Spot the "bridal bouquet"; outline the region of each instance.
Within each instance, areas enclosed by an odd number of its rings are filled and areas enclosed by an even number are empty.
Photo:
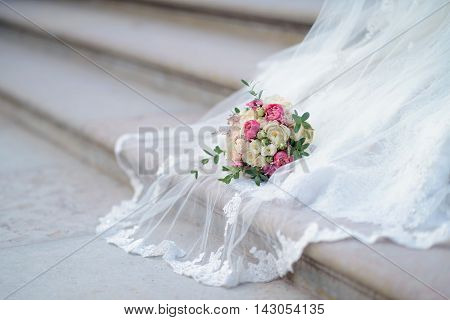
[[[221,169],[228,174],[219,180],[227,184],[233,179],[237,179],[243,176],[253,179],[258,186],[265,181],[279,168],[286,164],[303,157],[309,156],[308,149],[313,138],[314,130],[307,121],[309,117],[308,111],[299,116],[296,110],[292,111],[292,103],[279,96],[274,96],[262,98],[263,91],[255,92],[255,86],[251,86],[246,80],[241,81],[248,89],[253,99],[240,107],[235,107],[228,120],[229,127],[226,139],[226,152],[217,145],[213,151],[204,150],[209,157],[201,161],[204,166],[211,160],[218,165],[220,155],[226,155],[228,164]],[[192,173],[198,176],[198,171],[193,169]]]

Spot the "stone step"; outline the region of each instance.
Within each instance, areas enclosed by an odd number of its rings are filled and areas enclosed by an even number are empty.
[[[48,138],[119,179],[128,182],[117,168],[113,155],[113,149],[116,139],[123,133],[136,131],[139,126],[167,127],[179,125],[180,121],[190,123],[204,113],[208,107],[197,102],[189,102],[140,83],[129,82],[142,96],[76,54],[64,46],[54,43],[49,48],[48,44],[27,35],[16,34],[10,31],[0,32],[0,68],[2,72],[0,78],[0,96],[14,103],[16,107],[9,111],[12,116],[18,116],[30,126],[46,135]],[[163,112],[145,97],[149,98],[166,111]],[[17,69],[17,62],[21,67]]]
[[[96,54],[97,58],[114,58],[108,65],[114,67],[118,61],[124,62],[119,67],[131,64],[128,72],[138,78],[147,70],[158,70],[171,75],[175,75],[198,86],[203,86],[208,90],[224,95],[239,87],[241,78],[251,78],[257,62],[286,47],[299,42],[305,34],[305,30],[292,32],[275,28],[250,27],[251,24],[236,23],[203,14],[199,15],[130,3],[104,1],[90,2],[8,1],[9,5],[15,12],[2,4],[0,11],[0,24],[5,27],[17,29],[55,40],[49,33],[69,44]]]
[[[40,47],[26,36],[20,37],[10,34],[0,33],[0,68],[2,72],[0,79],[0,91],[4,97],[14,102],[15,106],[2,106],[4,111],[80,157],[90,156],[88,161],[115,177],[119,171],[115,165],[112,156],[113,143],[119,134],[134,131],[138,125],[177,125],[176,121],[157,109],[109,76],[88,64],[65,47],[57,48]],[[396,266],[357,241],[348,240],[334,243],[322,243],[309,246],[290,278],[295,285],[308,287],[310,291],[325,297],[336,298],[401,298],[406,299],[429,298],[443,298],[434,291],[398,267],[398,265],[445,295],[450,296],[447,271],[450,267],[450,252],[446,246],[440,246],[427,250],[411,250],[387,242],[374,245],[375,249],[395,262]],[[172,112],[186,121],[203,111],[197,103],[191,107],[172,97],[165,96],[148,88],[138,87],[151,97],[155,98]],[[15,61],[20,61],[22,67],[17,69]]]
[[[0,297],[12,299],[307,299],[318,298],[305,289],[294,285],[286,279],[264,284],[247,284],[233,290],[203,286],[189,278],[175,274],[161,258],[143,258],[130,255],[99,238],[91,242],[28,285],[11,295],[15,291],[34,277],[94,238],[97,219],[108,211],[110,207],[131,194],[130,189],[82,162],[41,138],[36,132],[26,130],[2,112],[5,102],[0,101],[0,156],[2,160],[0,167],[2,198],[0,209]]]
[[[208,1],[196,0],[131,0],[138,3],[185,11],[200,12],[221,17],[232,18],[237,20],[252,21],[269,24],[276,28],[285,28],[300,29],[313,23],[317,16],[323,3],[323,0],[300,0],[296,1],[286,0],[268,0],[263,1],[259,0],[248,0],[244,2],[239,0],[212,0]]]

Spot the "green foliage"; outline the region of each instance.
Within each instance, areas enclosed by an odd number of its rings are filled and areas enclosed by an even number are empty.
[[[261,99],[263,92],[263,90],[261,90],[258,94],[258,99]]]
[[[295,123],[294,130],[295,134],[296,132],[297,134],[303,125],[304,129],[308,130],[312,128],[311,125],[305,120],[309,119],[310,115],[308,112],[303,113],[300,117],[295,109],[293,116],[292,114],[292,116]],[[309,133],[306,133],[309,137],[310,139]]]
[[[212,158],[205,158],[201,160],[201,163],[204,165],[208,164],[211,159],[213,160],[214,164],[218,164],[220,159],[220,155],[222,154],[225,155],[225,151],[223,150],[217,145],[213,150],[213,152],[210,151],[206,149],[203,149],[204,152]],[[191,173],[195,174],[196,179],[198,176],[198,171],[194,170],[192,170]],[[227,181],[228,181],[228,179],[224,180]],[[225,168],[227,167],[222,167]]]
[[[268,181],[268,177],[262,173],[260,168],[256,168],[252,167],[245,170],[245,173],[250,176],[250,178],[254,180],[254,181],[257,186],[260,186],[261,182],[263,182]]]
[[[220,157],[221,154],[225,154],[225,151],[223,150],[218,146],[216,146],[213,151],[214,153],[211,152],[205,149],[203,149],[204,152],[210,156],[211,156],[214,163],[214,164],[218,164]],[[206,158],[201,160],[201,163],[204,165],[208,163],[210,159]]]
[[[198,170],[191,170],[190,173],[194,175],[195,179],[199,178],[198,177]]]
[[[241,81],[245,86],[249,87],[250,86],[248,82],[246,80],[242,79],[241,80]]]
[[[292,148],[291,152],[295,160],[305,157],[309,156],[309,153],[305,151],[310,145],[309,143],[305,143],[306,139],[303,137],[296,142],[291,142],[291,148]]]
[[[205,149],[202,150],[207,154],[211,156],[214,156],[214,154],[209,151]]]
[[[226,183],[224,184],[228,184],[230,183],[232,178],[233,178],[233,175],[229,174],[231,175],[228,175],[223,178],[217,179],[220,181]]]
[[[302,121],[304,122],[309,118],[310,114],[307,112],[305,112],[301,117]]]
[[[223,150],[218,146],[217,145],[214,149],[214,152],[217,154],[225,153],[224,150]]]
[[[250,89],[248,92],[256,99],[261,99],[263,92],[263,90],[260,90],[259,93],[256,89],[255,91],[256,84],[254,84],[251,86],[249,82],[243,79],[241,79],[241,81],[244,85]],[[240,113],[239,112],[235,112],[238,113]],[[234,110],[236,111],[236,109]]]
[[[232,179],[239,179],[242,168],[241,167],[227,166],[223,166],[222,169],[225,172],[229,172],[229,174],[222,178],[218,180],[227,184],[229,184],[230,183]]]

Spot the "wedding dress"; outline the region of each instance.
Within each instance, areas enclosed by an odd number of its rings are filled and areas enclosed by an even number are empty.
[[[333,241],[353,237],[366,243],[372,243],[382,238],[413,248],[425,249],[450,240],[450,134],[450,6],[447,1],[326,1],[314,25],[303,42],[262,62],[255,80],[266,96],[277,94],[291,101],[299,112],[311,112],[310,122],[315,128],[314,150],[306,160],[298,160],[277,170],[268,182],[259,187],[247,179],[241,179],[226,185],[216,180],[222,172],[200,172],[197,181],[188,171],[197,167],[205,146],[213,147],[216,139],[223,144],[221,131],[231,110],[251,100],[244,89],[237,92],[214,107],[197,123],[191,126],[192,138],[180,138],[175,129],[163,139],[177,138],[178,151],[162,150],[164,143],[159,144],[160,154],[168,155],[158,160],[138,161],[137,153],[146,140],[163,140],[156,130],[146,135],[128,134],[119,139],[116,148],[119,163],[129,176],[135,189],[135,197],[116,206],[102,219],[97,231],[105,233],[108,241],[132,253],[146,257],[161,256],[177,273],[189,276],[204,284],[218,286],[234,286],[240,283],[268,281],[286,274],[300,257],[307,244],[323,241]],[[144,164],[156,170],[150,175],[141,173]],[[214,129],[211,134],[205,134],[205,127]]]

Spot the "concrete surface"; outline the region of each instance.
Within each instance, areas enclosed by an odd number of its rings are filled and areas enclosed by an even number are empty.
[[[174,274],[166,263],[159,258],[144,258],[126,253],[120,249],[108,244],[99,238],[26,287],[10,297],[10,299],[316,299],[317,297],[304,290],[299,290],[283,279],[266,284],[247,284],[231,289],[204,286],[187,277]],[[0,279],[2,283],[0,294],[4,296],[26,281],[47,268],[70,252],[76,249],[92,237],[75,237],[46,243],[34,244],[27,246],[2,249],[1,253],[4,258],[0,264],[1,275]]]
[[[11,119],[3,117],[0,120],[0,192],[1,196],[0,211],[0,248],[22,246],[34,243],[53,241],[64,238],[81,236],[92,233],[97,223],[97,218],[105,214],[120,198],[131,196],[131,190],[125,186],[87,166],[31,133],[19,128]]]

